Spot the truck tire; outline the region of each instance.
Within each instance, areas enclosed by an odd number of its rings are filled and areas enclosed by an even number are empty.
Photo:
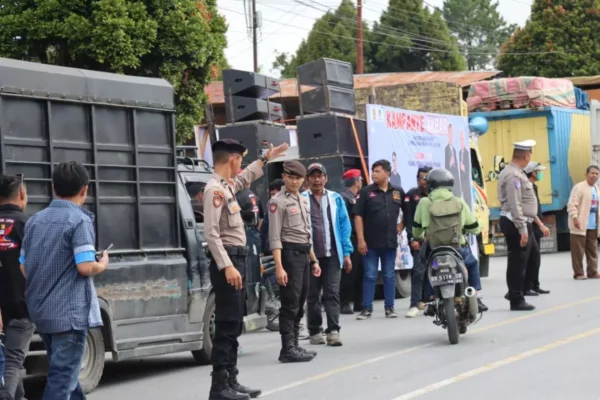
[[[489,268],[490,256],[483,254],[480,253],[479,261],[480,277],[488,277],[489,275]]]
[[[198,365],[206,365],[210,364],[213,344],[211,343],[214,336],[215,322],[215,310],[216,306],[215,299],[215,294],[211,293],[209,296],[207,301],[203,319],[203,348],[200,350],[192,351],[192,354],[195,360]]]
[[[105,352],[106,352],[103,334],[101,328],[93,328],[88,331],[86,345],[86,349],[83,357],[79,379],[80,384],[85,394],[92,392],[98,385],[101,379],[103,373],[105,361]]]
[[[396,273],[396,298],[405,298],[411,296],[411,270],[397,270]]]

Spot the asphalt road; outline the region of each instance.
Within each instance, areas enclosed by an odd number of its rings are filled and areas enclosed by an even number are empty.
[[[503,296],[506,291],[504,278],[506,258],[492,258],[489,278],[483,278],[484,300],[490,309],[477,325],[471,326],[458,345],[449,346],[446,331],[432,324],[432,318],[421,316],[415,319],[407,319],[402,316],[408,307],[408,299],[397,300],[396,307],[402,317],[395,320],[384,319],[383,304],[378,301],[372,320],[358,322],[351,316],[342,316],[341,336],[345,346],[337,348],[318,347],[319,354],[312,362],[299,364],[280,364],[277,360],[280,342],[278,333],[262,332],[246,335],[241,338],[243,353],[239,359],[242,383],[262,388],[264,398],[292,400],[345,400],[360,399],[379,400],[483,398],[487,400],[524,399],[558,399],[599,400],[600,396],[597,387],[598,343],[600,336],[600,281],[573,281],[568,252],[542,256],[542,287],[551,290],[552,294],[530,299],[537,308],[533,313],[511,312]],[[100,387],[87,397],[91,400],[178,399],[184,400],[207,399],[210,382],[210,367],[196,367],[189,353],[117,363],[108,363]],[[38,400],[42,381],[28,379],[26,387],[29,391],[29,400]],[[305,341],[302,345],[315,349]]]

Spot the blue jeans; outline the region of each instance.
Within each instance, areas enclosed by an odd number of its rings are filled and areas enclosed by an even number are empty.
[[[42,334],[41,336],[46,347],[49,364],[49,368],[45,390],[42,400],[83,400],[86,398],[78,381],[83,356],[85,351],[87,335],[87,331],[70,331],[57,334]]]
[[[378,273],[378,264],[381,259],[385,305],[386,310],[394,307],[396,286],[395,279],[395,262],[397,251],[396,247],[393,249],[369,249],[367,253],[363,258],[364,271],[363,290],[363,309],[372,312],[375,293],[375,289]]]
[[[482,289],[481,285],[481,281],[479,267],[477,259],[473,255],[469,246],[464,246],[460,248],[460,253],[464,261],[466,268],[468,272],[468,284],[478,291]]]

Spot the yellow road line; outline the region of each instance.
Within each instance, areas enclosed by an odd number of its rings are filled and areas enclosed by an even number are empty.
[[[414,391],[395,398],[392,400],[406,400],[413,399],[432,392],[442,388],[478,375],[495,369],[521,360],[556,348],[600,333],[600,328],[596,328],[576,335],[571,336],[525,352],[500,360],[452,377],[424,387]]]
[[[331,376],[362,367],[384,360],[414,352],[440,343],[442,341],[435,341],[376,357],[330,370],[321,374],[316,375],[264,392],[260,398],[291,389],[313,382],[325,379]],[[600,300],[600,295],[591,297],[554,307],[544,310],[531,313],[518,317],[502,321],[486,326],[469,331],[468,335],[474,334],[505,326],[540,316]]]

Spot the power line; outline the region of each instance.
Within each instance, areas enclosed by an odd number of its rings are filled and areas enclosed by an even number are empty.
[[[413,46],[407,46],[376,41],[368,40],[363,40],[363,42],[368,43],[379,44],[391,47],[431,52],[455,53],[456,51],[433,48],[424,48]],[[280,25],[282,25],[325,35],[335,37],[356,41],[357,39],[353,37],[343,35],[339,35],[324,31],[320,31],[295,25],[288,24],[284,24],[280,22],[271,20],[264,20]],[[548,54],[561,54],[567,52],[559,51],[555,51],[551,52],[511,52],[507,53],[493,52],[470,53],[474,55],[496,55],[500,54],[521,55]],[[223,10],[240,14],[240,12],[222,7],[219,7]],[[301,17],[315,20],[316,19],[299,14],[293,14]],[[264,5],[270,8],[281,10],[281,9],[263,4]],[[397,36],[387,35],[397,38]],[[304,4],[304,5],[308,6],[310,5]]]

